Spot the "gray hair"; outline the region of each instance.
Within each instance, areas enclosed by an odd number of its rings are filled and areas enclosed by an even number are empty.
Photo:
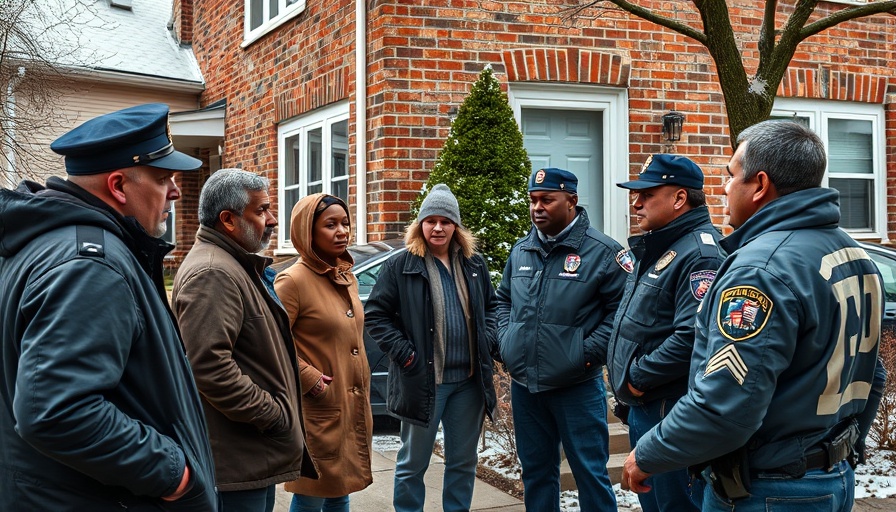
[[[202,187],[199,199],[199,220],[201,225],[213,228],[217,225],[219,214],[223,211],[233,211],[240,217],[249,203],[249,191],[268,191],[269,185],[269,179],[250,172],[235,168],[226,168],[212,174]]]
[[[760,171],[765,171],[779,194],[784,195],[804,189],[820,187],[826,167],[826,154],[823,142],[812,130],[797,122],[780,120],[767,120],[747,128],[737,137],[737,145],[747,143],[741,162],[744,179],[750,179]]]

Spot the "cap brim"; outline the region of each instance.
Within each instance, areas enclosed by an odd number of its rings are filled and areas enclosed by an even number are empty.
[[[160,158],[147,162],[143,165],[164,169],[178,171],[190,171],[199,169],[202,165],[202,161],[193,157],[187,155],[178,151],[175,151],[170,154]]]
[[[665,185],[668,183],[660,183],[641,180],[635,180],[622,183],[618,183],[617,186],[621,188],[632,190],[641,190]]]

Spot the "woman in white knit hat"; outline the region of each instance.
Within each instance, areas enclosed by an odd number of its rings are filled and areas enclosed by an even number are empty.
[[[396,255],[384,264],[365,309],[367,331],[390,358],[387,406],[389,413],[401,419],[401,445],[396,466],[393,502],[396,512],[422,512],[425,499],[424,475],[429,465],[439,425],[443,428],[445,464],[442,504],[444,512],[457,512],[470,510],[477,460],[477,443],[485,415],[491,416],[496,404],[491,353],[496,341],[494,292],[485,259],[475,252],[475,237],[462,225],[457,201],[448,186],[439,183],[424,198],[418,217],[408,228],[406,238],[407,252]]]

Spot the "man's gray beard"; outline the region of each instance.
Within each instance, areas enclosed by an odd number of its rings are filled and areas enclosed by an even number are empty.
[[[167,232],[167,222],[163,222],[158,225],[156,230],[152,233],[150,233],[150,235],[156,238],[162,238]]]

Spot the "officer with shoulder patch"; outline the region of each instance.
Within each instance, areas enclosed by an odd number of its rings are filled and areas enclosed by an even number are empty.
[[[526,510],[542,512],[559,511],[559,468],[561,443],[578,486],[580,505],[583,511],[616,510],[615,497],[606,467],[609,456],[605,392],[601,368],[605,364],[607,343],[627,275],[614,258],[623,250],[619,244],[591,226],[584,208],[577,206],[577,177],[564,169],[548,168],[533,172],[529,180],[530,215],[534,225],[527,236],[519,240],[512,249],[498,291],[498,333],[500,354],[512,379],[511,393],[515,436],[521,465]]]
[[[720,235],[711,222],[703,190],[704,176],[702,170],[689,158],[668,154],[656,154],[647,158],[637,179],[616,185],[632,191],[634,215],[643,234],[629,238],[632,265],[626,267],[630,272],[609,343],[607,368],[616,399],[631,407],[628,413],[617,413],[627,422],[632,446],[667,414],[687,390],[688,373],[694,338],[694,317],[724,257],[718,245]],[[638,495],[644,512],[667,511],[700,511],[689,495],[689,476],[685,468],[652,476],[650,481],[651,491]]]
[[[218,506],[213,464],[202,406],[165,293],[161,259],[174,247],[161,240],[173,202],[181,197],[173,173],[198,169],[203,162],[174,150],[168,129],[168,105],[148,103],[91,119],[55,140],[50,148],[64,156],[68,180],[50,177],[45,187],[26,180],[14,190],[0,190],[0,309],[3,318],[0,339],[0,510],[78,510],[103,511],[140,510],[215,511]]]
[[[770,503],[788,510],[851,511],[855,488],[853,468],[880,402],[885,374],[877,357],[883,301],[879,271],[867,254],[839,227],[838,191],[820,187],[827,163],[823,143],[810,129],[790,121],[766,121],[745,129],[737,139],[737,148],[726,169],[729,177],[725,187],[731,226],[736,230],[720,242],[729,253],[697,314],[696,335],[688,393],[655,428],[642,437],[625,462],[622,486],[642,493],[649,475],[705,463],[703,474],[708,484],[702,510],[766,511]]]

